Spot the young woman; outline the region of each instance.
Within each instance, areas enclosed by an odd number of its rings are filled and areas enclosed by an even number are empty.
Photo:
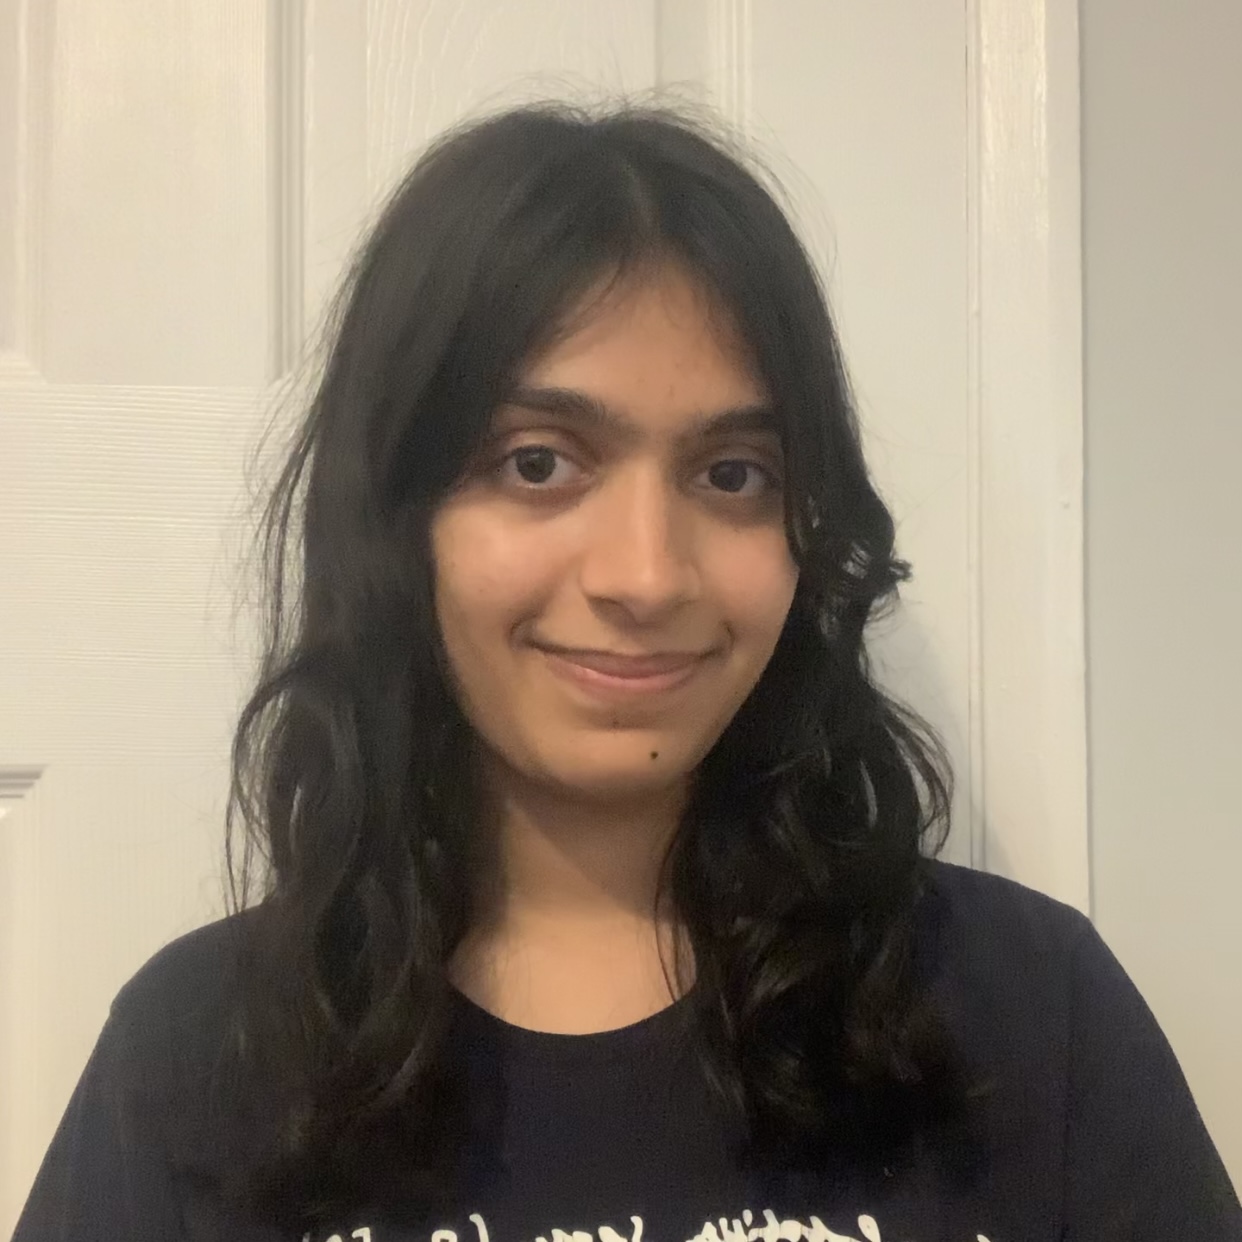
[[[245,830],[233,916],[170,944],[123,989],[39,1175],[16,1239],[361,1239],[377,1242],[839,1240],[1240,1239],[1242,1213],[1170,1049],[1140,997],[1084,917],[1017,885],[933,861],[947,825],[950,774],[933,735],[871,680],[863,631],[905,576],[889,514],[868,479],[835,334],[813,268],[782,212],[727,141],[654,108],[588,114],[552,105],[517,110],[454,132],[423,157],[392,200],[349,276],[323,376],[268,510],[272,619],[268,657],[236,735],[233,825]],[[267,864],[260,901],[248,905],[255,848]]]

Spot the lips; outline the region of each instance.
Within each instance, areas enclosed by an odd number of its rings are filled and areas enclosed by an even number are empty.
[[[543,646],[541,650],[589,670],[610,677],[644,679],[687,670],[703,658],[701,654],[685,652],[634,655]]]
[[[614,652],[549,650],[540,648],[551,672],[574,688],[574,692],[607,704],[614,709],[618,703],[655,702],[694,683],[705,662],[704,657],[685,652],[646,656],[622,656]]]

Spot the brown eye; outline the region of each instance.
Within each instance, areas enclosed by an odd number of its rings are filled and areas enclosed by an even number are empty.
[[[520,476],[528,483],[544,483],[553,474],[556,464],[556,454],[550,449],[543,446],[530,446],[514,452],[514,462]]]
[[[739,492],[746,486],[749,464],[741,461],[725,461],[714,464],[709,470],[708,474],[713,486],[730,493]]]
[[[769,471],[755,462],[742,459],[726,459],[715,462],[705,473],[710,487],[730,495],[757,495],[771,489],[776,484]],[[751,489],[747,493],[748,483]]]
[[[505,479],[522,487],[537,488],[563,486],[574,481],[576,468],[565,455],[546,445],[540,444],[529,444],[513,449],[501,462],[501,473]]]

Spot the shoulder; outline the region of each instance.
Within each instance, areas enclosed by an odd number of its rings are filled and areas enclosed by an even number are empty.
[[[237,976],[237,964],[243,936],[253,915],[249,912],[220,919],[175,938],[156,952],[122,987],[114,1000],[109,1021],[114,1026],[157,1034],[164,1028],[192,1029],[206,1019],[221,1017],[229,1008]]]
[[[1006,878],[938,860],[928,860],[925,911],[941,931],[957,936],[989,932],[988,940],[1001,943],[1013,951],[1047,953],[1073,952],[1081,938],[1091,932],[1091,922],[1077,909],[1036,890]]]
[[[170,1168],[213,1174],[219,1157],[244,1135],[250,1122],[237,1108],[239,1028],[242,953],[249,944],[259,912],[250,910],[212,922],[175,938],[154,953],[121,988],[116,996],[98,1047],[102,1069],[115,1100],[122,1102],[153,1148],[162,1151]]]
[[[1071,1076],[1090,1082],[1103,1078],[1104,1063],[1128,1050],[1134,1063],[1153,1056],[1170,1063],[1171,1055],[1154,1017],[1128,975],[1088,918],[1076,909],[1011,880],[944,863],[932,863],[916,923],[916,950],[928,981],[966,1051],[1029,1091],[1037,1083],[1041,1110],[1071,1088]]]
[[[210,991],[232,972],[240,938],[252,923],[256,911],[249,910],[239,914],[217,919],[174,938],[154,953],[126,983],[118,994],[117,1002],[124,1005],[139,1004],[154,997],[190,988],[205,988]]]
[[[169,1147],[185,1142],[194,1145],[206,1119],[207,1105],[215,1099],[237,1009],[238,957],[250,912],[215,921],[176,938],[152,955],[118,991],[95,1051],[99,1071],[116,1100],[124,1100]]]
[[[1086,916],[1073,907],[1011,880],[943,862],[931,862],[917,921],[917,952],[930,981],[959,1026],[963,1037],[972,1045],[1042,1055],[1066,1047],[1082,994],[1084,974],[1121,972]]]
[[[1001,1201],[1041,1202],[1048,1217],[1061,1214],[1067,1234],[1087,1238],[1238,1238],[1242,1212],[1175,1054],[1145,1000],[1090,921],[1077,910],[1014,882],[937,862],[929,867],[917,940],[945,1013],[981,1085],[978,1098],[993,1157],[992,1184],[1002,1188]]]

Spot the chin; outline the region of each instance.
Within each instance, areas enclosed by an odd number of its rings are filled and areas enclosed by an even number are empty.
[[[684,784],[689,774],[680,771],[655,773],[639,768],[602,771],[597,769],[565,773],[559,783],[581,796],[594,801],[612,802],[627,801],[636,797],[644,797],[668,791],[672,787]]]
[[[548,765],[544,770],[552,781],[579,796],[601,801],[623,801],[665,792],[686,782],[691,773],[680,757],[670,754],[653,761],[650,756],[652,750],[661,750],[654,744],[625,757],[619,756],[609,762],[584,758],[578,761],[563,761]]]

